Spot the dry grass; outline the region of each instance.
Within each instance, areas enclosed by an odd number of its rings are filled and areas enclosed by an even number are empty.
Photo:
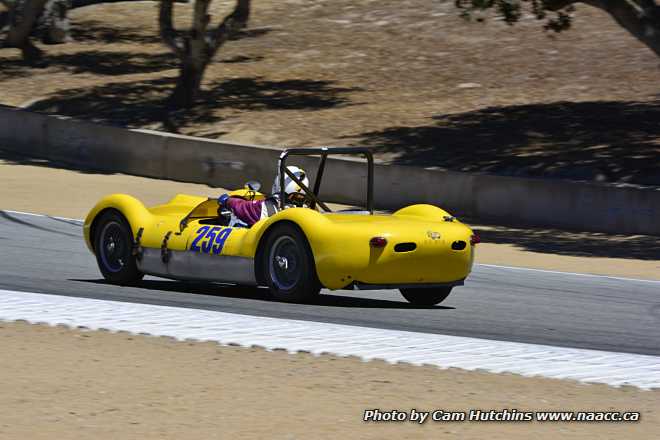
[[[655,55],[614,23],[610,17],[588,6],[578,7],[574,30],[550,36],[535,19],[524,19],[515,28],[498,21],[472,25],[461,20],[451,2],[342,0],[312,2],[257,0],[249,30],[221,50],[205,76],[203,101],[193,110],[167,115],[163,105],[177,75],[176,60],[157,38],[156,2],[140,2],[109,4],[77,9],[72,14],[75,42],[47,48],[51,66],[40,70],[23,67],[16,50],[0,49],[0,102],[133,127],[165,129],[167,118],[180,133],[252,143],[293,146],[362,144],[375,147],[381,159],[405,164],[516,175],[660,184],[660,103],[658,99],[659,62]],[[190,22],[190,6],[178,4],[175,10],[180,27]],[[214,2],[215,20],[230,9],[231,2]]]

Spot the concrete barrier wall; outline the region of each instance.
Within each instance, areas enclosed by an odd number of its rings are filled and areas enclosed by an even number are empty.
[[[519,178],[433,170],[391,165],[375,165],[375,205],[381,209],[394,209],[413,203],[437,204],[457,215],[496,221],[612,233],[660,235],[660,188],[623,187],[605,184]],[[146,130],[130,130],[34,113],[8,107],[0,107],[0,149],[94,169],[159,178],[229,187],[239,186],[249,179],[260,180],[268,190],[275,175],[280,149],[268,147],[234,144]],[[329,159],[321,193],[325,200],[358,205],[366,199],[366,165],[360,161],[345,159]],[[290,161],[307,169],[313,177],[316,159],[294,157]]]

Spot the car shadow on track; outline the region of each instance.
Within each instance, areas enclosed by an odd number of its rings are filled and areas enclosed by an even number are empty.
[[[255,287],[243,287],[232,285],[225,285],[216,283],[163,280],[142,280],[129,288],[182,293],[188,293],[198,295],[205,295],[230,298],[241,298],[251,300],[279,303],[271,297],[267,288]],[[453,310],[455,307],[443,306],[416,306],[403,301],[395,301],[383,299],[364,298],[322,293],[312,305],[324,307],[369,308],[392,309],[436,309]],[[84,282],[105,285],[113,285],[103,279],[71,279],[68,281]]]

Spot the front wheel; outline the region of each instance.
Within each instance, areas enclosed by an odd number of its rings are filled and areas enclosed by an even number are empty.
[[[131,284],[143,278],[144,274],[139,271],[132,251],[133,245],[133,235],[130,226],[124,217],[116,212],[110,211],[103,214],[95,228],[94,247],[98,266],[104,278],[109,281],[116,284]]]
[[[401,288],[400,291],[403,297],[411,304],[419,306],[431,306],[439,304],[448,297],[453,287],[436,287],[434,288]]]
[[[289,302],[310,302],[318,296],[321,287],[317,277],[313,255],[305,236],[297,227],[287,224],[283,224],[276,227],[268,237],[265,244],[264,260],[264,272],[263,276],[273,296],[279,300]]]

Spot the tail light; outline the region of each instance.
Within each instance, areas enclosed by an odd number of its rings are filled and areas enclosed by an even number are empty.
[[[384,248],[387,244],[387,239],[384,237],[372,237],[369,243],[371,247],[378,248]]]
[[[475,244],[481,243],[481,239],[480,238],[477,234],[473,234],[472,236],[471,234],[470,242],[472,246],[477,245]]]

